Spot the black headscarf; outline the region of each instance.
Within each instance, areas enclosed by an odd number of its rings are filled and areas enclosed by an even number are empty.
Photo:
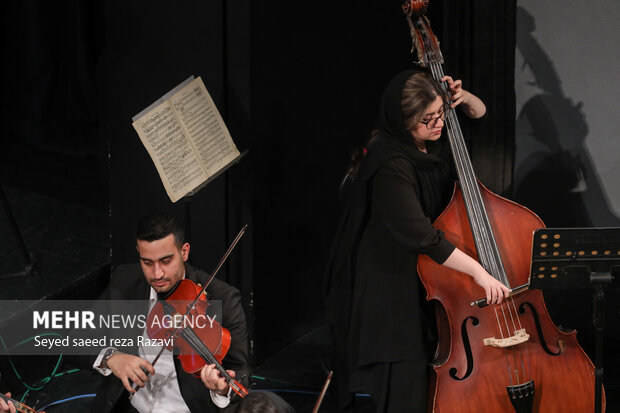
[[[398,74],[389,82],[382,95],[380,103],[380,110],[377,129],[379,137],[367,150],[367,154],[360,167],[359,178],[363,180],[369,180],[385,162],[394,157],[404,157],[411,163],[415,171],[418,182],[418,195],[424,211],[432,219],[436,218],[443,206],[445,200],[443,184],[449,173],[448,161],[450,154],[443,138],[438,142],[427,141],[427,153],[420,151],[415,144],[410,131],[406,128],[401,106],[402,94],[405,84],[410,77],[417,73],[429,73],[424,68],[413,70],[404,71]]]
[[[343,279],[351,281],[357,246],[369,212],[369,187],[376,172],[389,160],[396,157],[405,158],[413,166],[418,184],[416,189],[425,214],[432,219],[436,218],[444,206],[446,199],[445,183],[448,179],[449,174],[447,145],[443,142],[427,142],[428,153],[421,152],[416,146],[410,133],[405,126],[401,105],[403,89],[407,80],[416,73],[429,72],[422,68],[400,72],[390,81],[382,94],[377,129],[379,138],[370,145],[362,161],[357,176],[343,187],[343,199],[342,212],[332,247],[326,271],[325,289],[329,296],[332,282],[341,283]]]

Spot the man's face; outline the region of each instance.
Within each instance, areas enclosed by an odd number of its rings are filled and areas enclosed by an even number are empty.
[[[177,282],[183,278],[185,271],[184,264],[188,257],[190,246],[187,242],[179,248],[175,243],[174,235],[170,234],[163,238],[150,242],[142,240],[137,240],[137,249],[143,273],[147,282],[154,288],[157,293],[165,293],[175,286]]]

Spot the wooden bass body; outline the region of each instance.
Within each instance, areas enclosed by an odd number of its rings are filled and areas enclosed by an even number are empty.
[[[440,413],[509,413],[581,413],[594,411],[595,371],[592,363],[577,342],[576,332],[561,332],[551,320],[540,291],[526,289],[498,305],[482,307],[472,306],[472,302],[483,298],[484,290],[476,284],[470,276],[437,264],[426,256],[419,256],[418,270],[429,300],[436,300],[439,339],[429,382],[429,411]],[[540,218],[526,208],[492,193],[478,182],[481,194],[510,283],[513,288],[529,283],[532,231],[545,226]],[[461,190],[457,185],[451,202],[434,224],[454,245],[474,258],[478,258]],[[508,315],[508,310],[519,315],[517,319]]]

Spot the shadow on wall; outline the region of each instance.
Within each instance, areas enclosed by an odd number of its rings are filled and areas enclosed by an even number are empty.
[[[536,212],[548,227],[620,226],[620,220],[610,207],[605,192],[585,143],[589,130],[582,108],[583,102],[576,103],[564,94],[560,79],[551,61],[533,34],[535,30],[535,19],[525,9],[517,7],[517,48],[523,58],[523,63],[516,72],[527,73],[527,83],[524,87],[536,91],[523,105],[516,120],[517,156],[514,178],[514,199]]]
[[[571,227],[620,226],[620,220],[611,209],[585,142],[589,132],[589,127],[582,109],[583,102],[576,103],[563,92],[561,81],[551,60],[533,34],[535,30],[535,19],[525,9],[517,7],[517,50],[521,53],[522,61],[520,67],[517,59],[516,77],[518,85],[527,96],[522,105],[517,105],[518,116],[516,121],[517,157],[515,161],[514,186],[514,200],[531,209],[539,215],[548,227]],[[593,329],[591,316],[592,300],[592,290],[547,290],[544,294],[552,319],[565,327],[577,329],[580,343],[589,354],[593,353]],[[616,303],[620,302],[620,289],[616,286],[608,290],[607,303],[607,322],[606,337],[620,339],[618,331],[620,320]],[[575,302],[581,310],[576,312]]]

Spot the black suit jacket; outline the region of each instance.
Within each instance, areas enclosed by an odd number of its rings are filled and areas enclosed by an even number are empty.
[[[214,277],[207,289],[207,300],[220,300],[222,304],[222,318],[221,323],[224,328],[228,329],[231,335],[231,343],[230,348],[222,362],[225,369],[235,371],[237,380],[245,386],[249,387],[250,371],[248,361],[247,332],[245,316],[241,302],[241,295],[239,290]],[[150,285],[146,282],[140,265],[138,263],[119,266],[114,270],[110,284],[100,298],[111,300],[145,300],[145,312],[146,302],[150,296]],[[175,366],[179,387],[183,398],[192,413],[222,411],[211,400],[210,393],[200,379],[183,371],[178,359],[174,357]],[[121,411],[127,406],[128,395],[119,379],[114,374],[104,378],[92,406],[92,412],[103,413]],[[204,285],[208,278],[208,273],[196,269],[186,263],[186,278]],[[79,363],[82,368],[90,370],[97,356],[82,357]],[[235,403],[238,398],[233,391],[231,405]],[[140,335],[141,331],[136,331],[135,336]]]

